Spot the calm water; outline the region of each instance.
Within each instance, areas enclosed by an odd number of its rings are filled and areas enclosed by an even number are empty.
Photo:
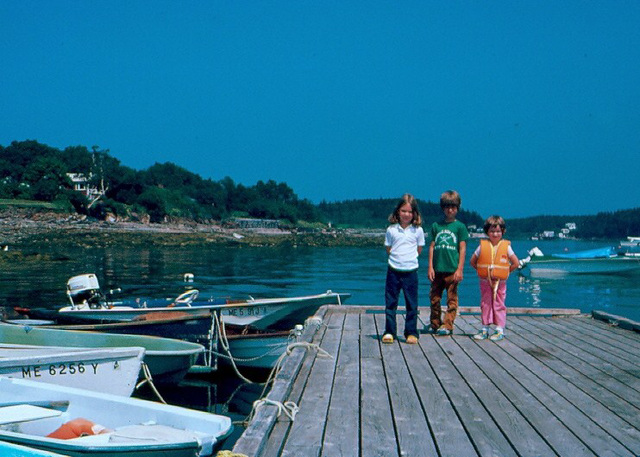
[[[103,289],[121,287],[123,296],[133,294],[160,297],[175,297],[187,288],[198,288],[203,296],[263,297],[292,296],[320,293],[330,289],[337,292],[348,292],[353,295],[347,304],[383,305],[386,256],[381,237],[380,248],[232,248],[215,246],[169,248],[153,246],[143,249],[102,248],[98,249],[76,248],[62,252],[51,249],[53,261],[28,261],[14,264],[0,272],[0,304],[10,312],[14,306],[45,306],[54,308],[66,302],[65,283],[70,276],[85,273],[96,273]],[[578,308],[585,312],[596,309],[640,321],[640,275],[624,276],[578,276],[559,279],[526,279],[514,274],[508,280],[507,307]],[[191,379],[176,388],[160,389],[168,402],[229,415],[235,420],[245,419],[260,391],[260,386],[243,384],[231,373],[220,373],[213,379]],[[518,257],[525,257],[527,249],[537,245],[546,253],[580,250],[606,246],[605,242],[559,241],[545,242],[513,241],[513,247]],[[462,306],[477,306],[479,302],[478,282],[474,271],[467,265],[464,280],[460,287],[460,302]],[[426,276],[426,251],[421,258],[422,269],[420,277],[421,306],[426,306],[429,285]],[[184,273],[194,273],[194,283],[184,283]],[[469,251],[475,250],[476,242],[470,241]],[[137,394],[151,397],[150,391]]]
[[[203,296],[264,297],[290,296],[320,293],[329,289],[353,294],[348,304],[383,305],[386,256],[383,248],[234,248],[211,246],[170,248],[158,247],[130,250],[118,248],[91,249],[81,248],[59,252],[52,250],[52,257],[62,260],[15,263],[0,273],[0,306],[49,306],[54,308],[66,302],[65,285],[68,278],[77,274],[93,272],[98,276],[103,289],[121,287],[123,295],[138,294],[159,297],[175,297],[187,288],[198,288]],[[507,307],[578,308],[585,312],[598,309],[640,321],[640,275],[620,276],[571,276],[560,279],[524,279],[513,273],[508,280]],[[519,257],[526,257],[526,251],[537,244],[545,253],[582,250],[605,246],[605,242],[567,241],[513,241],[513,247]],[[465,269],[465,279],[460,287],[461,306],[475,306],[480,302],[476,273],[467,265]],[[425,251],[421,257],[422,270],[420,277],[421,304],[426,307],[429,284],[426,278],[427,255]],[[194,273],[194,283],[184,283],[184,273]],[[475,248],[475,241],[470,241],[469,251]]]

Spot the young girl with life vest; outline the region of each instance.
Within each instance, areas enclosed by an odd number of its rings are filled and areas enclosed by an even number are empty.
[[[489,339],[495,341],[503,340],[506,321],[506,280],[511,272],[518,267],[519,261],[513,250],[509,241],[502,238],[506,230],[505,220],[499,216],[491,216],[485,221],[484,230],[489,238],[480,240],[480,245],[473,254],[470,260],[470,264],[477,272],[480,279],[482,330],[473,337],[478,340]],[[496,326],[493,334],[489,335],[491,323]]]

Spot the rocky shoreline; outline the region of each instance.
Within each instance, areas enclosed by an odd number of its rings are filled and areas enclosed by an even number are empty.
[[[1,209],[0,214],[0,246],[6,246],[20,249],[28,246],[73,244],[77,246],[98,247],[117,245],[149,245],[176,246],[210,244],[253,247],[286,245],[299,246],[382,246],[384,231],[375,231],[337,230],[308,232],[271,229],[242,229],[235,227],[227,227],[214,223],[198,223],[191,221],[183,221],[158,224],[138,222],[112,222],[100,221],[75,214],[66,214],[51,212],[9,209]]]

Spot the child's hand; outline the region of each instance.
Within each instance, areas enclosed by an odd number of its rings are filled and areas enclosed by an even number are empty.
[[[429,281],[433,282],[435,277],[435,271],[433,267],[429,267],[428,272],[428,277]]]
[[[463,273],[462,269],[459,269],[454,272],[454,278],[453,276],[454,282],[458,283],[462,281],[463,279]]]

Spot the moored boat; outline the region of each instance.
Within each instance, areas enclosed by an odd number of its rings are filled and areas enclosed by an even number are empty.
[[[620,242],[620,246],[619,249],[620,253],[626,256],[631,257],[640,257],[640,237],[627,237],[627,239]]]
[[[545,255],[539,248],[535,247],[528,252],[528,256],[521,260],[520,270],[522,274],[528,274],[532,277],[557,277],[572,274],[589,274],[612,275],[628,274],[640,270],[640,259],[619,255],[616,249],[612,247],[608,247],[568,253]]]
[[[37,346],[62,346],[68,348],[92,348],[97,349],[139,347],[144,348],[144,362],[148,367],[154,381],[163,382],[178,382],[197,361],[198,356],[205,350],[202,345],[192,342],[173,339],[140,335],[127,335],[48,328],[32,325],[19,325],[20,320],[14,320],[14,324],[0,324],[0,342],[14,344]]]
[[[0,440],[75,457],[97,456],[106,457],[132,455],[139,457],[187,457],[211,455],[232,428],[231,420],[225,416],[142,400],[16,379],[0,377]],[[89,427],[88,435],[65,439],[75,430],[64,430],[71,423],[78,423],[80,417],[99,427]]]
[[[237,300],[213,298],[198,301],[199,291],[195,289],[189,290],[172,299],[152,299],[137,297],[126,300],[109,300],[101,291],[97,278],[92,273],[73,277],[67,282],[67,291],[71,304],[55,310],[49,309],[41,309],[17,310],[36,318],[54,319],[60,323],[103,323],[149,321],[155,321],[173,316],[180,317],[192,317],[196,319],[207,319],[215,312],[221,316],[227,325],[241,327],[250,326],[258,330],[269,329],[289,330],[298,322],[313,314],[320,306],[330,304],[341,304],[351,296],[347,293],[336,293],[329,290],[321,294],[293,297]]]
[[[0,376],[30,380],[86,389],[118,395],[129,396],[133,392],[140,372],[144,349],[139,347],[85,349],[87,348],[47,347],[0,343]]]
[[[40,450],[28,447],[22,446],[0,441],[0,454],[4,457],[66,457],[61,454],[45,451]]]

